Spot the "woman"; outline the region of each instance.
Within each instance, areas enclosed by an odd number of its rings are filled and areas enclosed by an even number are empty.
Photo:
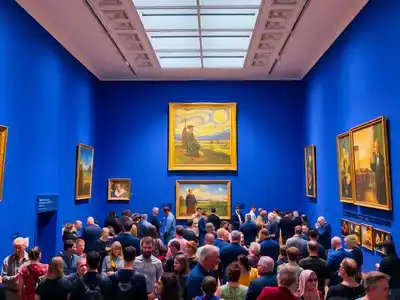
[[[400,298],[400,260],[396,253],[395,244],[391,241],[385,240],[382,245],[385,256],[381,261],[379,267],[378,265],[378,270],[383,273],[387,274],[390,278],[389,283],[390,288],[392,297],[396,297],[396,296]]]
[[[179,254],[175,256],[174,263],[174,274],[177,276],[180,289],[180,294],[181,298],[186,299],[185,290],[187,276],[190,272],[189,268],[189,264],[188,260],[186,256],[182,254]]]
[[[71,240],[75,241],[78,237],[75,230],[74,225],[71,223],[67,223],[64,228],[64,229],[62,237],[63,242],[65,242],[67,240]]]
[[[185,244],[187,244],[187,254],[189,265],[190,270],[191,270],[196,266],[198,262],[197,257],[197,246],[196,242],[192,241],[189,241]]]
[[[344,239],[346,246],[353,255],[354,259],[357,263],[358,267],[360,270],[360,272],[362,268],[363,262],[363,254],[358,244],[358,239],[356,235],[349,235],[344,238]],[[361,271],[360,273],[361,276]]]
[[[110,252],[109,255],[104,258],[102,265],[101,274],[108,276],[112,275],[114,273],[118,270],[123,268],[124,264],[121,244],[117,241],[115,241],[111,246]]]
[[[61,257],[53,257],[51,261],[48,269],[48,273],[45,279],[42,281],[40,283],[36,289],[36,300],[65,300],[69,299],[69,295],[72,289],[72,285],[70,281],[64,278],[63,267],[63,262]]]
[[[248,257],[249,265],[253,268],[257,268],[257,265],[260,258],[260,254],[261,248],[260,244],[256,242],[252,242],[250,245],[249,249],[249,253]]]
[[[228,266],[227,271],[228,282],[224,285],[219,287],[215,295],[225,300],[244,300],[248,291],[248,287],[240,284],[239,279],[241,276],[241,267],[238,262],[233,262]]]
[[[214,227],[213,223],[209,222],[210,223],[206,223],[206,233],[210,233],[214,235],[215,239],[217,239],[217,236],[215,231],[215,227]]]
[[[239,281],[239,285],[240,284],[248,287],[250,285],[251,281],[259,277],[257,268],[252,268],[249,264],[249,262],[247,256],[243,255],[239,255],[237,259],[237,261],[241,269],[241,273]]]
[[[137,231],[137,227],[134,223],[131,228],[131,232],[130,230],[131,235],[137,237],[138,233]]]
[[[114,211],[110,211],[108,216],[105,221],[104,226],[105,227],[111,227],[113,228],[115,233],[119,234],[120,233],[122,228],[116,215],[116,212]]]
[[[24,267],[20,270],[20,277],[18,290],[19,298],[21,300],[34,300],[35,298],[36,286],[41,277],[46,275],[48,271],[48,265],[40,263],[41,255],[41,249],[38,247],[34,247],[28,252],[29,261],[28,265]]]
[[[318,289],[318,279],[316,273],[311,270],[305,270],[301,272],[299,279],[299,288],[295,295],[302,300],[323,300],[323,298],[322,294]]]
[[[175,274],[169,273],[163,273],[160,280],[156,283],[155,290],[156,295],[156,300],[180,300],[182,299],[180,295],[181,295],[178,279]]]
[[[160,250],[162,246],[163,248],[163,244],[161,240],[161,239],[158,238],[157,228],[154,226],[152,225],[147,228],[147,236],[149,236],[153,238],[155,242],[154,247],[153,254],[156,258],[157,257],[160,255]]]
[[[301,214],[302,225],[304,225],[308,227],[309,229],[311,228],[310,225],[307,215],[303,214],[302,216]]]
[[[230,223],[228,223],[228,229],[227,229],[230,234],[232,233],[233,229],[233,225]]]
[[[240,245],[247,250],[247,249],[244,238],[244,234],[242,232],[241,234],[241,238]]]

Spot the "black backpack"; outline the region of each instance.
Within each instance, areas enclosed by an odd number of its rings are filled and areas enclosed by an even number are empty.
[[[116,275],[118,292],[117,295],[116,300],[129,300],[133,299],[134,293],[134,283],[135,275],[134,275],[128,280],[123,280],[122,281],[117,271]]]
[[[87,300],[104,300],[99,284],[91,285],[87,285],[82,281],[85,290],[84,295],[84,299]]]

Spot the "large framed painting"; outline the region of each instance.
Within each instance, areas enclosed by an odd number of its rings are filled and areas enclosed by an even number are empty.
[[[176,183],[176,219],[186,219],[191,218],[196,211],[197,208],[202,208],[205,212],[209,214],[212,208],[216,208],[216,214],[222,219],[229,219],[231,216],[231,182],[228,180],[178,180]]]
[[[387,240],[391,241],[392,240],[391,233],[380,229],[374,228],[374,234],[373,232],[374,240],[374,247],[375,251],[381,253],[381,254],[385,254],[383,250],[383,242]]]
[[[236,103],[169,103],[169,151],[168,170],[237,170],[237,144]]]
[[[3,197],[3,184],[4,178],[5,162],[6,150],[8,131],[8,127],[2,126],[0,124],[0,201],[2,201]]]
[[[87,199],[91,198],[92,187],[93,171],[93,166],[94,148],[90,146],[82,144],[79,144],[77,148],[77,154],[76,177],[76,194],[75,196],[76,200]]]
[[[127,178],[111,178],[109,179],[108,180],[108,200],[130,200],[131,190],[131,179]]]
[[[355,197],[355,204],[385,210],[392,210],[392,203],[390,179],[389,160],[387,130],[386,121],[386,117],[381,117],[351,129],[350,133],[353,144],[355,179],[356,190]]]
[[[315,146],[311,145],[304,148],[305,163],[306,179],[306,195],[307,197],[316,198],[316,177]]]
[[[342,237],[345,237],[349,235],[349,231],[350,229],[349,225],[349,221],[345,219],[341,219],[341,233]]]
[[[354,203],[354,169],[353,158],[352,145],[349,132],[347,132],[337,136],[337,151],[338,169],[339,187],[340,201],[350,203]]]
[[[365,224],[361,224],[361,245],[365,248],[369,250],[373,251],[374,247],[373,231],[373,227],[369,225]]]
[[[362,235],[361,226],[360,224],[349,221],[349,234],[351,235],[355,235],[357,238],[358,244],[361,244],[361,239]]]

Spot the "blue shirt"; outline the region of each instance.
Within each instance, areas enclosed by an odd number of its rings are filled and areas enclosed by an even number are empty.
[[[272,238],[267,238],[260,243],[261,248],[260,255],[263,256],[267,256],[271,257],[274,261],[277,261],[278,260],[279,252],[279,245],[276,241],[271,239]]]
[[[258,278],[253,280],[250,284],[246,297],[246,300],[256,300],[261,293],[264,287],[269,286],[276,287],[277,285],[277,276],[272,273],[265,273]]]
[[[64,271],[64,275],[69,275],[77,272],[76,265],[77,261],[81,258],[80,256],[73,254],[70,256],[65,255],[65,253],[61,252],[60,251],[59,256],[62,258]]]
[[[198,263],[189,274],[186,281],[186,298],[187,300],[191,300],[196,297],[199,296],[201,297],[203,294],[201,287],[203,279],[208,276],[213,276],[214,274],[213,272],[209,272],[199,263]]]
[[[248,251],[240,245],[237,243],[230,243],[230,244],[224,247],[220,250],[220,255],[223,275],[224,273],[225,275],[225,271],[229,264],[230,264],[235,261],[236,261],[237,257],[242,254],[247,256],[248,255]]]
[[[215,239],[213,244],[221,250],[224,247],[228,245],[229,245],[229,243],[223,240],[218,238],[219,239]]]
[[[167,236],[173,238],[175,233],[176,225],[176,221],[174,215],[171,213],[170,212],[166,219],[166,222],[164,232],[164,236]]]

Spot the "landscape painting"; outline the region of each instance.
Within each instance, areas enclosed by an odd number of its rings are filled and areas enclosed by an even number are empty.
[[[237,170],[236,110],[236,103],[169,103],[169,161],[168,166],[169,170]]]
[[[315,145],[311,145],[304,148],[304,158],[305,162],[306,178],[306,195],[307,197],[316,198],[316,177],[315,156]]]
[[[352,145],[350,140],[350,136],[349,131],[338,136],[337,137],[337,151],[338,167],[339,183],[339,187],[340,201],[350,203],[354,203],[354,193],[353,189],[354,185],[353,183],[354,179],[353,161],[352,152]]]
[[[355,198],[355,204],[385,210],[392,210],[392,202],[390,180],[388,144],[386,120],[385,117],[381,117],[351,129],[351,139],[353,143],[354,160],[355,180],[356,189]]]
[[[357,223],[351,222],[349,222],[349,234],[352,235],[356,235],[358,242],[358,244],[361,244],[361,233],[362,235],[361,229],[361,225]]]
[[[345,237],[349,235],[349,229],[350,231],[349,225],[349,221],[344,219],[341,219],[341,233],[342,237]]]
[[[385,254],[383,250],[383,242],[387,240],[392,240],[391,235],[391,233],[380,229],[374,228],[374,250],[382,254]]]
[[[76,194],[75,196],[77,200],[86,199],[91,198],[92,185],[93,171],[93,162],[94,148],[83,144],[78,144],[77,155],[76,178]]]
[[[231,215],[231,182],[228,180],[203,180],[199,181],[181,180],[176,182],[176,219],[189,219],[195,213],[197,208],[202,208],[209,215],[212,207],[216,209],[216,214],[222,219],[229,219]]]
[[[365,224],[361,224],[361,245],[365,248],[369,250],[373,250],[374,249],[373,244],[374,239],[373,238],[373,227],[369,225]]]
[[[0,201],[2,201],[3,197],[3,183],[4,179],[5,163],[6,151],[7,141],[8,131],[8,127],[2,126],[0,124]]]
[[[131,186],[131,179],[127,178],[111,178],[113,179],[108,179],[108,200],[130,200],[130,198],[131,192],[130,194]]]

